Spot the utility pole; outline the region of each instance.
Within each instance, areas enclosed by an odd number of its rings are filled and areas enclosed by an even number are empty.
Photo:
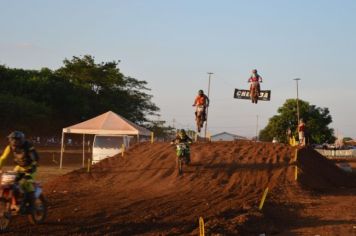
[[[210,107],[206,107],[206,118],[205,131],[205,135],[204,133],[205,141],[207,137],[207,133],[208,119],[208,108]],[[208,93],[207,95],[210,100],[209,94],[210,96],[210,87],[211,79],[211,75],[215,73],[209,72],[208,73],[209,77],[208,86]]]
[[[336,128],[336,137],[338,140],[339,135],[338,128]]]
[[[172,126],[174,130],[175,128],[175,122],[176,122],[175,118],[173,118],[172,122]]]
[[[297,95],[297,124],[299,127],[300,120],[299,105],[299,94],[298,81],[302,79],[298,78],[295,78],[294,80],[296,81]]]

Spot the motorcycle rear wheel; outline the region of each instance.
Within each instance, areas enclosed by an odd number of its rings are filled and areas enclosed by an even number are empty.
[[[31,224],[39,224],[43,223],[47,216],[47,203],[43,195],[42,194],[38,197],[40,198],[36,198],[35,203],[35,210],[29,214],[28,215],[28,219]]]
[[[251,98],[252,103],[258,104],[256,103],[258,103],[259,95],[259,89],[257,88],[253,88],[250,90]]]
[[[201,130],[201,129],[203,126],[203,122],[204,122],[202,117],[200,116],[198,116],[196,122],[197,130],[199,134]]]

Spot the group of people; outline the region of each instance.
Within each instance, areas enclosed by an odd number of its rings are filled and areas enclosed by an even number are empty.
[[[297,129],[299,144],[299,146],[305,146],[306,144],[306,127],[305,123],[303,119],[300,119],[298,123]],[[290,128],[288,128],[286,134],[288,139],[290,140],[292,137],[292,132]]]

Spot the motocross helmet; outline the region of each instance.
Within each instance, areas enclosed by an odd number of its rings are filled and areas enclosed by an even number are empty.
[[[179,130],[179,133],[178,133],[180,137],[182,137],[186,136],[186,133],[184,129]]]
[[[198,93],[199,95],[203,95],[204,94],[203,90],[199,90]]]
[[[8,138],[10,146],[14,148],[18,146],[22,145],[23,141],[24,143],[25,137],[25,136],[23,132],[19,131],[14,131],[8,135]]]
[[[11,132],[8,136],[8,139],[13,139],[24,140],[25,136],[23,132],[19,131],[15,131]]]

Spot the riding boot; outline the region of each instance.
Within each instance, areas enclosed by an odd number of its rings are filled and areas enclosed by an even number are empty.
[[[28,213],[31,213],[35,211],[35,200],[36,202],[35,192],[33,191],[34,192],[30,192],[28,196],[28,204],[29,202],[28,209]]]

